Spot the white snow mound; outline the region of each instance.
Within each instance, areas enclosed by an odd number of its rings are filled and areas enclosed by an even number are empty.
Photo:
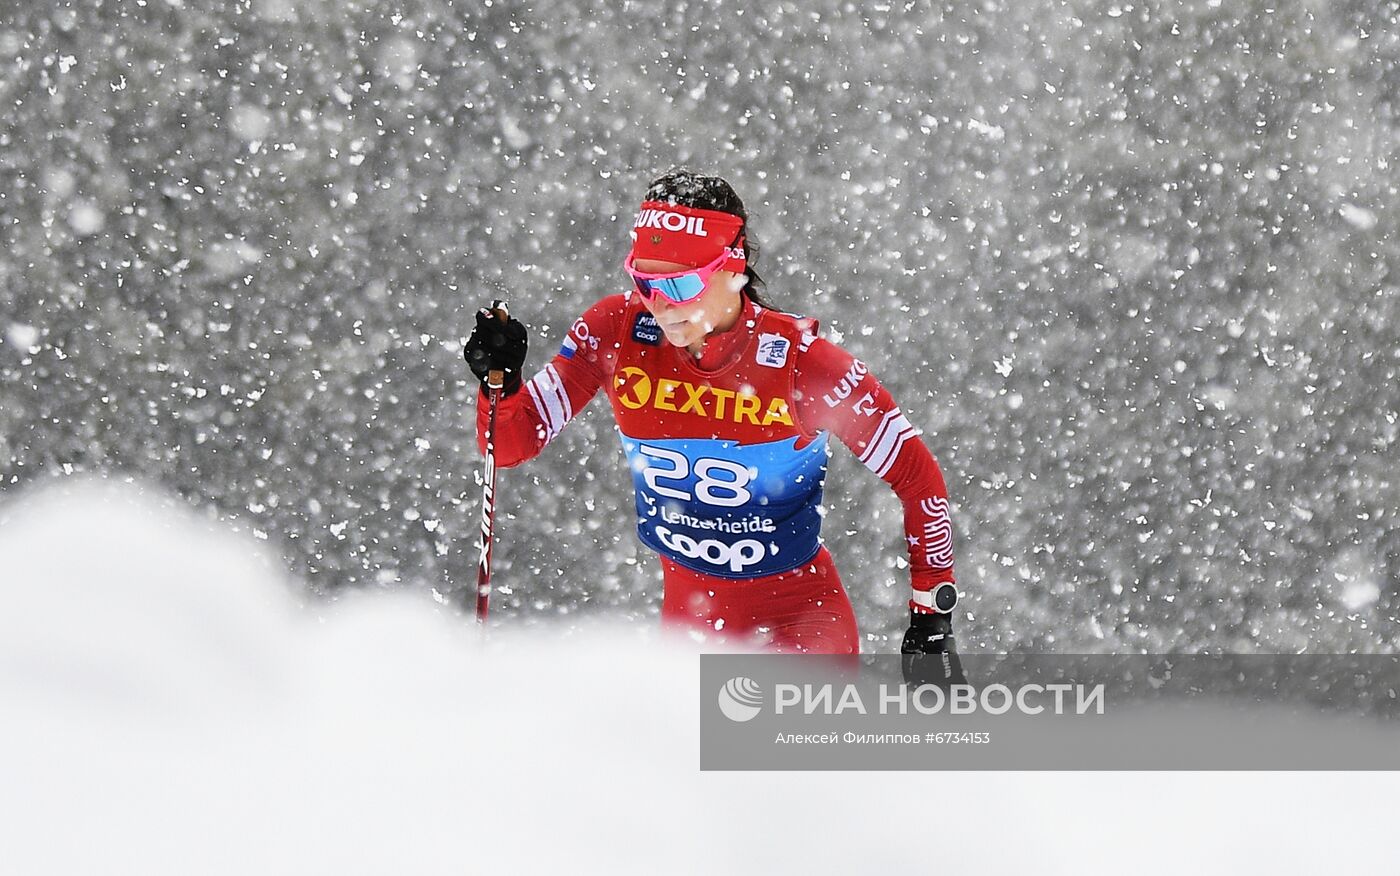
[[[1287,839],[1299,800],[1327,800],[1308,809],[1309,829],[1330,837],[1314,857],[1336,863],[1336,847],[1388,836],[1384,807],[1368,807],[1379,779],[1339,776],[1098,774],[701,774],[698,770],[698,658],[680,644],[619,625],[561,636],[496,629],[485,639],[471,621],[413,595],[355,595],[330,603],[298,596],[258,541],[197,517],[187,504],[136,484],[71,478],[37,491],[0,494],[0,836],[7,873],[198,873],[725,872],[898,872],[919,861],[921,873],[976,860],[975,873],[1081,872],[1085,856],[1128,863],[1137,872],[1178,872],[1184,843],[1222,870],[1301,870],[1312,852]],[[1195,831],[1198,823],[1229,825],[1230,831]]]

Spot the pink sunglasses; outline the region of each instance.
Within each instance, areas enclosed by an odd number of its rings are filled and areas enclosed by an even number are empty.
[[[633,280],[637,290],[645,301],[650,301],[654,295],[660,295],[675,303],[687,303],[697,300],[705,291],[711,278],[732,256],[730,248],[726,246],[713,261],[704,266],[678,273],[648,273],[637,270],[634,265],[635,256],[629,253],[624,262],[624,268]]]

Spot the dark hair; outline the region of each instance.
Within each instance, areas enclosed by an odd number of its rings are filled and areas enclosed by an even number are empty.
[[[742,201],[729,183],[721,177],[701,175],[682,167],[669,170],[649,184],[644,200],[665,202],[682,206],[719,211],[739,217],[744,223],[742,230],[746,260],[744,294],[761,307],[771,307],[759,292],[767,286],[753,267],[760,254],[760,247],[748,225],[748,216]]]

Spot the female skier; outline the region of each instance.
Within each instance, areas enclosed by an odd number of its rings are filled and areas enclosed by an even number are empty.
[[[902,502],[911,571],[910,626],[902,642],[906,677],[943,684],[964,683],[951,632],[951,614],[956,604],[947,495],[941,471],[909,420],[864,363],[817,335],[817,321],[773,310],[761,297],[753,264],[757,250],[742,201],[724,179],[675,169],[651,183],[638,213],[623,267],[631,279],[631,290],[601,299],[574,322],[554,360],[528,382],[521,381],[527,343],[524,325],[483,308],[463,354],[483,386],[478,405],[478,438],[484,453],[487,415],[483,385],[491,369],[506,373],[493,440],[496,466],[510,467],[535,457],[602,388],[612,405],[634,480],[639,538],[659,554],[664,583],[663,622],[706,629],[722,638],[755,641],[766,651],[856,655],[860,645],[852,607],[818,531],[829,434],[833,434],[894,490]]]

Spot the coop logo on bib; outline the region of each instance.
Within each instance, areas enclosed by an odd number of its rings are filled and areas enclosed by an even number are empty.
[[[733,573],[742,572],[746,567],[760,562],[766,555],[766,550],[762,543],[753,539],[742,539],[731,544],[715,539],[695,539],[680,533],[676,533],[664,526],[655,526],[655,535],[665,547],[688,558],[701,560],[714,566],[726,566]]]

